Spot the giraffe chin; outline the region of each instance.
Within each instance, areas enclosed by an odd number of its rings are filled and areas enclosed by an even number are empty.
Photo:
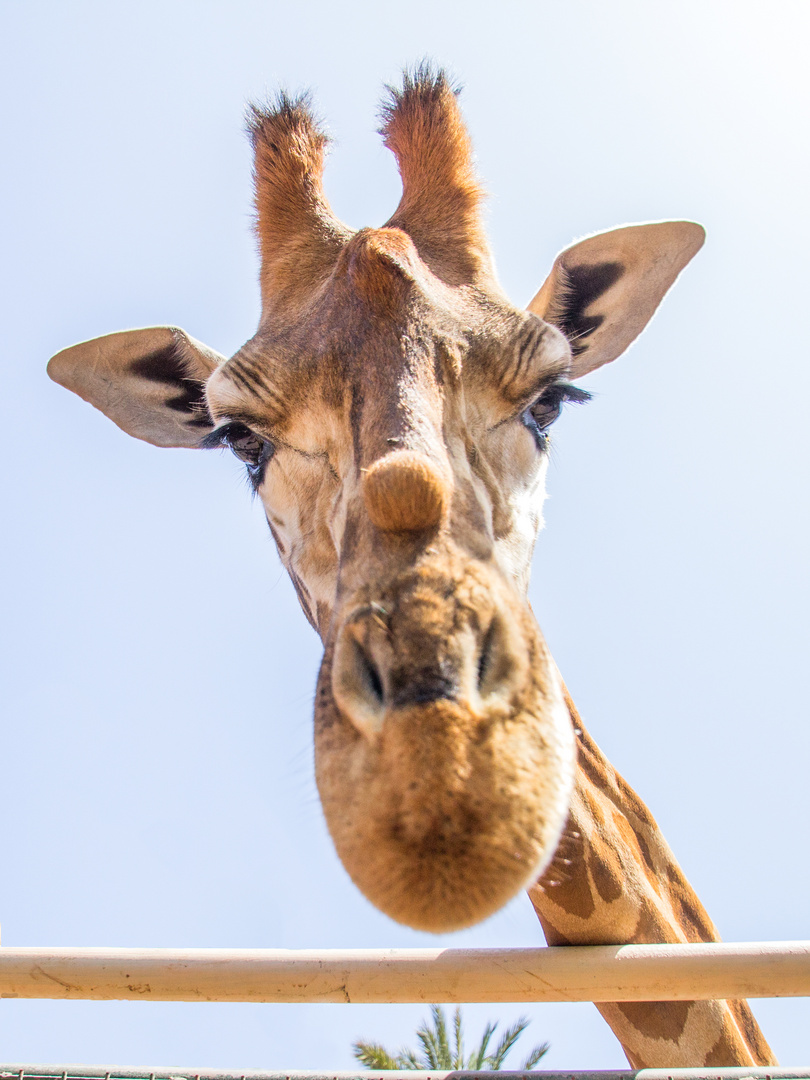
[[[316,695],[315,730],[316,775],[326,820],[339,857],[355,884],[378,909],[410,927],[438,933],[470,927],[491,915],[538,878],[553,855],[566,820],[573,783],[576,753],[570,716],[563,700],[559,677],[529,611],[510,610],[508,621],[495,615],[484,635],[466,621],[465,582],[460,582],[451,598],[434,596],[434,612],[445,608],[445,619],[424,619],[427,597],[398,597],[397,614],[387,625],[381,625],[384,605],[362,605],[339,621],[327,644]],[[482,636],[492,670],[480,678]]]

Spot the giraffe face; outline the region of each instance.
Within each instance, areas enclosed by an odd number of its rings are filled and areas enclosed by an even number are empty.
[[[539,874],[556,845],[567,811],[574,766],[573,738],[558,676],[525,601],[529,562],[540,519],[547,459],[545,430],[568,389],[561,380],[571,361],[562,333],[480,287],[450,288],[425,265],[407,234],[397,229],[365,230],[350,239],[304,315],[294,325],[267,323],[247,346],[210,376],[207,404],[216,425],[212,438],[252,454],[251,475],[305,613],[325,641],[315,711],[317,779],[329,827],[345,867],[370,900],[402,923],[437,931],[469,925],[492,913]]]
[[[257,334],[230,361],[171,326],[123,332],[68,348],[50,360],[50,376],[99,408],[128,433],[159,446],[230,447],[245,463],[307,617],[325,642],[315,706],[316,775],[328,825],[344,865],[363,892],[394,919],[436,932],[470,925],[492,913],[539,874],[554,850],[568,810],[575,760],[572,726],[558,674],[526,603],[530,555],[541,519],[548,430],[565,400],[589,396],[564,382],[614,360],[639,333],[673,280],[703,242],[703,230],[688,221],[632,226],[588,238],[559,255],[548,279],[524,313],[509,305],[497,283],[481,221],[471,150],[454,94],[443,75],[420,70],[385,105],[383,133],[403,175],[403,199],[385,227],[352,232],[333,216],[320,187],[324,139],[304,102],[281,97],[273,110],[253,113],[257,222],[261,262],[262,316]]]

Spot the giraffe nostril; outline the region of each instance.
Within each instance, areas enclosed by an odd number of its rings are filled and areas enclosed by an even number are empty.
[[[379,705],[383,705],[384,697],[383,682],[377,667],[359,642],[355,642],[356,661],[360,680],[376,700]]]
[[[381,729],[385,714],[385,685],[381,671],[368,649],[357,638],[350,627],[344,627],[340,633],[336,645],[332,675],[332,689],[335,701],[342,714],[364,737],[373,738]]]
[[[477,681],[477,690],[481,693],[492,665],[493,659],[493,652],[495,633],[495,622],[493,621],[490,625],[482,641],[478,660]]]
[[[508,630],[503,620],[496,615],[481,640],[477,669],[477,688],[479,696],[483,699],[503,693],[513,684],[516,674],[514,644],[510,644]]]

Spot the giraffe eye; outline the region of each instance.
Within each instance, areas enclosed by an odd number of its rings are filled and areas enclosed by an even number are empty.
[[[213,448],[227,446],[247,466],[252,475],[263,466],[272,457],[274,450],[273,444],[255,433],[245,425],[239,422],[231,422],[213,431],[201,444],[206,448]]]
[[[221,435],[222,443],[228,446],[239,459],[249,465],[258,466],[262,458],[264,448],[266,444],[264,440],[242,424],[230,424]]]
[[[545,394],[529,408],[529,412],[541,432],[545,432],[559,417],[565,399],[558,395]]]
[[[588,401],[591,396],[588,392],[572,385],[561,383],[551,383],[540,396],[521,416],[521,421],[532,432],[539,449],[544,450],[548,444],[547,430],[558,418],[566,401],[581,403]]]

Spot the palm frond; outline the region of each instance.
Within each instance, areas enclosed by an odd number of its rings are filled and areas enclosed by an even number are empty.
[[[351,1046],[353,1055],[366,1069],[381,1070],[400,1069],[398,1061],[387,1052],[380,1044],[358,1041]]]
[[[440,1042],[435,1029],[435,1013],[434,1016],[434,1029],[429,1028],[426,1022],[416,1030],[417,1037],[422,1045],[424,1065],[427,1069],[440,1069],[444,1068],[441,1062]],[[439,1007],[431,1006],[432,1011]]]
[[[550,1044],[546,1042],[535,1046],[521,1067],[521,1071],[528,1071],[533,1069],[539,1061],[546,1053],[550,1049]]]
[[[471,1057],[469,1063],[468,1068],[476,1070],[480,1070],[484,1068],[484,1064],[487,1060],[487,1052],[490,1041],[497,1027],[497,1023],[488,1022],[477,1051]]]
[[[527,1018],[521,1016],[518,1021],[505,1031],[501,1038],[493,1055],[488,1059],[490,1068],[496,1070],[501,1069],[503,1061],[519,1037],[528,1025],[529,1022]]]
[[[431,1010],[437,1042],[440,1065],[438,1067],[445,1069],[452,1069],[452,1060],[448,1036],[447,1025],[444,1010],[439,1005],[432,1005]]]
[[[455,1070],[460,1070],[464,1069],[463,1037],[461,1011],[459,1007],[456,1007],[453,1018],[454,1038],[454,1050],[453,1059],[450,1067]]]
[[[431,1005],[431,1020],[422,1022],[416,1033],[421,1049],[420,1053],[404,1047],[398,1054],[391,1054],[378,1044],[359,1041],[353,1044],[353,1055],[366,1069],[383,1070],[500,1070],[506,1057],[528,1025],[528,1018],[522,1017],[504,1032],[493,1053],[489,1053],[489,1048],[498,1025],[491,1022],[487,1023],[477,1049],[472,1052],[465,1065],[464,1057],[462,1013],[458,1007],[454,1011],[452,1021],[452,1048],[445,1011],[438,1005]],[[550,1044],[542,1043],[534,1047],[521,1068],[523,1072],[532,1070],[547,1051]]]

